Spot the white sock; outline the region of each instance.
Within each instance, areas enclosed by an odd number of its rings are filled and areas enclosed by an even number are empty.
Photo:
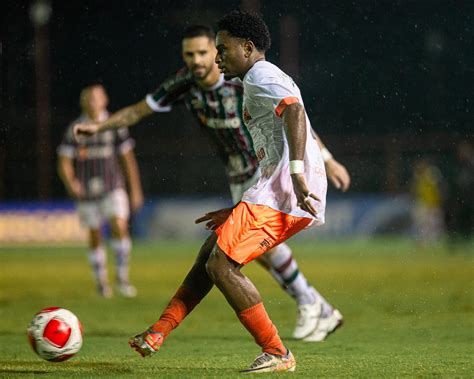
[[[292,252],[288,245],[282,243],[276,246],[273,251],[269,256],[271,267],[270,271],[273,276],[282,286],[288,294],[296,299],[298,305],[311,304],[316,301],[316,296],[311,286],[308,284],[306,279],[303,274],[299,271],[297,261],[292,257]]]
[[[108,286],[107,267],[107,258],[105,249],[101,245],[95,249],[91,249],[89,252],[89,261],[91,265],[93,270],[94,276],[99,287],[103,288]]]
[[[130,238],[123,238],[121,239],[112,239],[111,244],[112,248],[115,253],[117,273],[117,280],[119,284],[129,284],[129,265],[131,248],[132,246]]]
[[[324,319],[332,314],[334,309],[333,308],[323,296],[313,287],[312,286],[312,290],[313,290],[316,297],[322,305],[322,310],[321,315]]]

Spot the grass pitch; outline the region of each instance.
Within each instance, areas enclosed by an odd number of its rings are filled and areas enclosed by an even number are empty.
[[[131,278],[140,293],[136,299],[125,299],[117,296],[106,301],[95,295],[84,248],[30,247],[0,248],[0,377],[153,377],[239,377],[238,370],[250,364],[259,352],[251,337],[243,328],[221,294],[215,289],[168,339],[159,353],[148,359],[143,359],[128,347],[127,339],[155,321],[190,267],[199,246],[199,242],[186,244],[169,242],[150,245],[135,244]],[[474,377],[473,259],[468,250],[451,255],[442,248],[419,251],[409,241],[393,240],[371,241],[319,242],[292,245],[301,269],[322,294],[344,314],[346,324],[323,343],[306,343],[290,339],[296,316],[295,304],[257,264],[251,264],[244,270],[260,290],[269,313],[285,341],[297,358],[297,368],[292,377]],[[83,348],[77,356],[65,363],[49,363],[36,356],[27,343],[26,327],[36,311],[49,306],[60,306],[72,310],[82,322],[85,332]]]

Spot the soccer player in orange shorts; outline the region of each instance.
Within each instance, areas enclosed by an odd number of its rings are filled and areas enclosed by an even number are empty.
[[[257,183],[261,174],[257,155],[250,135],[244,123],[242,106],[243,100],[243,83],[225,79],[215,62],[216,50],[214,31],[207,25],[191,25],[184,30],[182,41],[182,55],[185,66],[162,82],[154,92],[150,93],[140,101],[117,111],[104,121],[76,125],[75,130],[94,132],[128,127],[153,114],[174,111],[177,105],[182,104],[191,112],[200,128],[208,137],[218,156],[224,164],[225,172],[234,205],[240,202],[245,191]],[[303,269],[299,267],[290,247],[285,243],[281,243],[255,260],[264,267],[289,295],[295,299],[297,307],[297,316],[296,325],[292,334],[293,338],[311,342],[322,341],[342,324],[343,318],[340,312],[325,299],[306,277]],[[313,136],[317,141],[323,155],[327,177],[337,188],[346,191],[350,184],[350,177],[345,167],[334,159],[315,132]],[[198,221],[208,221],[206,227],[212,231],[216,226],[216,222],[221,223],[227,218],[228,212],[221,210],[208,213]]]
[[[221,225],[216,225],[216,232],[210,236],[201,249],[194,265],[157,322],[144,332],[130,339],[129,344],[144,357],[157,351],[167,337],[208,293],[213,285],[217,286],[236,313],[239,320],[250,333],[263,351],[244,372],[260,372],[293,371],[297,364],[292,354],[282,342],[263,305],[259,292],[246,276],[242,274],[241,267],[307,227],[324,223],[325,202],[327,185],[324,161],[317,143],[311,136],[311,126],[304,107],[300,92],[293,80],[274,65],[265,60],[265,52],[270,46],[271,41],[267,26],[260,17],[241,11],[235,11],[221,18],[218,24],[216,63],[227,78],[237,77],[242,80],[244,89],[244,120],[252,137],[262,174],[257,183],[245,192],[242,200]]]

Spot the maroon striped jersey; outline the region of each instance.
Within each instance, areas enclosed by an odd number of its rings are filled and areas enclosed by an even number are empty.
[[[73,138],[73,126],[78,123],[89,122],[91,121],[83,115],[70,124],[65,133],[62,141],[57,150],[57,155],[68,157],[74,161],[75,171],[76,177],[81,183],[85,191],[85,200],[92,200],[100,198],[116,189],[125,188],[125,183],[122,166],[119,157],[134,148],[134,141],[130,136],[127,128],[108,130],[83,139],[80,144]]]
[[[221,75],[219,81],[211,88],[203,89],[197,85],[192,75],[187,69],[183,69],[163,82],[155,92],[146,96],[147,103],[155,112],[166,112],[171,110],[173,105],[182,101],[192,113],[209,138],[224,163],[229,183],[243,183],[254,175],[258,167],[258,162],[254,151],[251,137],[243,122],[242,113],[243,88],[241,83],[233,81],[228,81]]]

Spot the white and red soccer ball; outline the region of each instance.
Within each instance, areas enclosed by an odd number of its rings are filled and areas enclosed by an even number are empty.
[[[37,313],[27,328],[29,341],[34,351],[42,358],[49,361],[57,362],[64,361],[72,357],[80,350],[83,340],[83,333],[81,324],[77,317],[69,310],[57,307],[46,308]]]

